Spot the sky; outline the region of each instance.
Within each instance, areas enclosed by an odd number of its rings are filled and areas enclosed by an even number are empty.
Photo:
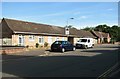
[[[6,18],[20,20],[32,22],[45,24],[58,26],[65,27],[67,25],[72,25],[72,26],[77,28],[80,29],[84,28],[88,26],[89,27],[94,27],[100,24],[106,24],[110,26],[119,24],[118,23],[118,3],[116,2],[2,2],[2,16],[0,16],[0,18]],[[70,18],[74,18],[75,19],[70,19]]]

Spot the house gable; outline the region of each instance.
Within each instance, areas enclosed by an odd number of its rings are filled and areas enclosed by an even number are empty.
[[[2,35],[2,38],[12,38],[13,31],[11,29],[7,23],[4,18],[3,18],[1,22]]]

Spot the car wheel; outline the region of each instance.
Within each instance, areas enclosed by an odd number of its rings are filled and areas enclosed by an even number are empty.
[[[62,53],[66,52],[65,51],[64,47],[63,49],[62,47]]]
[[[94,43],[92,46],[93,49],[94,45]]]
[[[54,52],[54,50],[50,50],[50,52]]]
[[[85,45],[85,49],[88,49],[88,47],[89,46]]]
[[[75,49],[77,48],[73,47],[73,51],[77,50]]]

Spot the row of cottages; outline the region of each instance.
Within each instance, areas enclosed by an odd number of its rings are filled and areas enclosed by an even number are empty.
[[[110,33],[106,33],[97,31],[92,30],[91,33],[95,36],[97,37],[97,43],[99,44],[106,43],[110,43],[111,38],[109,34]]]
[[[36,44],[37,42],[40,46],[44,46],[45,42],[47,42],[49,46],[55,41],[58,40],[65,40],[71,42],[73,44],[74,44],[80,39],[78,38],[85,37],[89,37],[94,38],[96,44],[98,42],[98,38],[97,35],[94,34],[88,31],[80,30],[79,30],[75,28],[70,28],[70,29],[57,26],[55,26],[44,24],[35,23],[23,21],[10,19],[3,18],[1,22],[0,31],[1,29],[1,34],[2,34],[0,38],[2,42],[2,45],[6,45],[21,46],[33,46],[33,48]]]

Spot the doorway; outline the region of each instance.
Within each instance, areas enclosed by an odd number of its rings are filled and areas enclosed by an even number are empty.
[[[18,40],[18,42],[19,46],[24,46],[24,36],[23,35],[19,35]]]
[[[68,37],[68,41],[72,44],[74,44],[74,37]]]

